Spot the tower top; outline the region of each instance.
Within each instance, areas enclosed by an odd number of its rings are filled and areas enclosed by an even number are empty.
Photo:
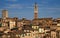
[[[37,1],[36,3],[35,1],[34,8],[37,9],[38,9]]]
[[[37,6],[37,2],[35,2],[35,6]]]
[[[9,11],[5,9],[3,10],[1,11]]]
[[[37,2],[34,3],[37,4]]]

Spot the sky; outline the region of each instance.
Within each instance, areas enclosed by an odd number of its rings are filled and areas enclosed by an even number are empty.
[[[34,15],[34,3],[36,2],[38,6],[38,17],[41,18],[45,18],[49,17],[58,18],[60,17],[60,0],[0,0],[0,19],[2,16],[2,10],[6,9],[7,11],[8,9],[8,13],[9,17],[15,17],[22,18],[33,19]]]

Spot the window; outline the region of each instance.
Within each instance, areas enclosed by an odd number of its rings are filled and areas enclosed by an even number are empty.
[[[26,32],[26,30],[23,31]]]
[[[38,29],[38,26],[36,26],[36,29]]]
[[[26,31],[29,32],[29,30]]]
[[[27,36],[30,36],[29,32],[28,34],[27,32]]]
[[[41,27],[39,30],[40,33],[43,33],[44,31],[43,27],[42,29]]]
[[[30,34],[27,35],[30,36]]]
[[[37,30],[39,28],[37,25]]]

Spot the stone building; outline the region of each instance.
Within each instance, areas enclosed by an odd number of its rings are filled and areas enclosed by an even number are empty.
[[[8,18],[8,11],[7,10],[3,10],[2,13],[2,18],[4,19]]]

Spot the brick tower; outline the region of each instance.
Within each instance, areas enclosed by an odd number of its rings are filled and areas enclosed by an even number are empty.
[[[34,8],[34,19],[38,19],[38,7],[37,3],[35,3]]]

